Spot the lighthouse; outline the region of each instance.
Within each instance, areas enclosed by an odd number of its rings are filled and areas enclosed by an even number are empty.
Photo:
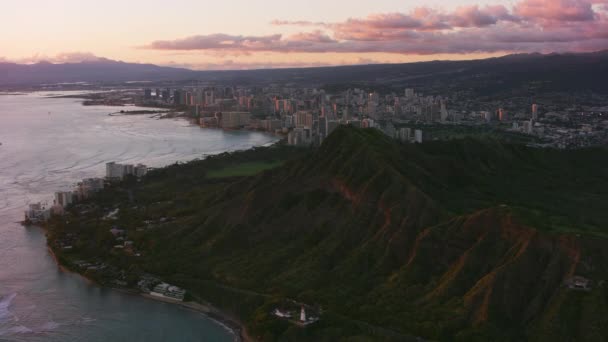
[[[306,322],[306,314],[305,309],[303,306],[301,307],[300,320],[302,322]]]

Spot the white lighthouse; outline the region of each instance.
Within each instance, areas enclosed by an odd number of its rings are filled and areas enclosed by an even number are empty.
[[[306,322],[306,314],[305,309],[303,306],[301,307],[300,320],[302,322]]]

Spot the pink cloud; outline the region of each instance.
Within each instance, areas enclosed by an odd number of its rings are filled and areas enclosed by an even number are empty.
[[[505,7],[500,5],[494,6],[489,6],[484,8],[480,8],[475,5],[473,6],[459,7],[453,14],[449,16],[449,20],[454,27],[482,27],[494,25],[501,21],[512,21],[516,22],[520,20],[519,18],[509,13],[509,12]]]
[[[553,21],[592,21],[595,16],[592,6],[593,0],[588,1],[584,0],[525,0],[514,6],[514,13],[521,17],[534,21],[541,19]],[[596,0],[595,3],[599,2]]]
[[[357,60],[351,61],[344,60],[331,62],[319,62],[321,61],[303,62],[296,61],[288,62],[244,62],[232,60],[230,59],[215,63],[211,62],[203,63],[183,63],[173,62],[173,61],[161,64],[166,66],[193,69],[196,70],[240,70],[263,69],[297,68],[308,67],[320,67],[327,66],[350,65],[373,64],[383,63],[375,59],[359,58]]]
[[[13,59],[0,58],[0,61],[11,62],[22,64],[30,64],[42,62],[59,63],[74,63],[89,62],[105,60],[104,58],[95,55],[89,52],[65,52],[52,56],[37,54],[28,57]]]
[[[154,41],[145,48],[163,50],[220,50],[233,49],[254,50],[267,46],[271,46],[282,39],[280,34],[261,36],[249,36],[220,34],[201,35],[193,36],[181,39]]]
[[[320,30],[316,30],[312,32],[303,32],[299,33],[289,36],[289,40],[298,42],[306,42],[327,43],[333,43],[338,42]]]
[[[322,22],[303,21],[303,20],[296,21],[282,20],[273,20],[272,22],[271,20],[271,25],[280,26],[325,26],[326,24]]]
[[[326,22],[276,20],[271,23],[276,26],[292,25],[318,28],[311,32],[300,32],[287,36],[280,34],[261,36],[250,36],[219,34],[193,36],[180,39],[152,42],[143,48],[176,51],[200,51],[230,55],[249,54],[261,52],[288,53],[384,53],[424,55],[442,53],[452,54],[568,51],[573,50],[598,50],[608,48],[608,13],[604,8],[608,0],[522,0],[509,8],[501,5],[487,6],[463,6],[451,11],[441,11],[426,7],[416,8],[407,13],[379,13],[360,18],[350,18],[340,22]]]

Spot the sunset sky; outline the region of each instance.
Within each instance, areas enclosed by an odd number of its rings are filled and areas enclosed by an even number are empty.
[[[28,1],[2,0],[0,17],[0,60],[29,63],[45,60],[53,62],[74,62],[102,57],[117,60],[204,69],[229,69],[416,61],[440,59],[468,59],[502,55],[515,52],[539,52],[590,51],[608,49],[608,0],[432,0],[428,1],[388,0],[361,1],[357,0],[256,1],[252,0],[205,1],[171,0],[108,0],[102,1],[82,0]]]

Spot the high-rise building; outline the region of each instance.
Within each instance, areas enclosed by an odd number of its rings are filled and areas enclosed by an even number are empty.
[[[140,177],[147,173],[147,168],[144,164],[139,164],[135,166],[131,164],[119,164],[114,162],[106,163],[106,178],[112,180],[122,180],[125,176],[130,175],[134,175]]]
[[[378,93],[374,92],[368,95],[368,102],[372,102],[377,104],[379,102],[380,96]]]
[[[309,128],[302,127],[298,127],[288,133],[288,145],[299,146],[309,145],[313,143],[313,139],[312,130]]]
[[[266,130],[267,131],[273,132],[278,129],[282,128],[282,124],[281,120],[271,119],[267,119],[265,120],[261,120],[260,124],[261,124],[262,129]]]
[[[162,100],[165,102],[169,102],[170,96],[170,90],[168,89],[164,89],[166,90],[162,91]]]
[[[506,111],[502,108],[499,108],[497,112],[497,117],[499,121],[506,121],[507,119],[507,115]]]
[[[249,125],[250,121],[251,114],[248,112],[222,112],[222,117],[221,121],[222,125],[222,128],[229,129],[234,129]]]
[[[122,165],[114,162],[108,162],[110,163],[106,163],[106,178],[111,179],[122,179],[124,175]]]
[[[185,104],[182,102],[182,91],[180,90],[174,90],[173,95],[173,103],[176,105],[181,105]]]
[[[295,126],[298,127],[307,127],[312,128],[314,117],[312,113],[307,111],[299,111],[294,114],[295,120]]]
[[[186,92],[185,95],[185,104],[189,106],[192,106],[194,103],[194,97],[192,93],[190,92]]]
[[[536,121],[538,118],[538,105],[536,104],[532,104],[532,119]]]
[[[205,93],[204,98],[204,102],[205,106],[210,106],[215,104],[215,95],[213,90],[206,90]]]
[[[423,135],[422,130],[417,129],[416,131],[415,129],[415,143],[422,143],[423,141]]]
[[[493,117],[492,113],[489,111],[482,111],[481,114],[482,118],[487,122],[488,122],[492,121]]]
[[[415,96],[415,92],[413,88],[406,88],[405,91],[405,96],[408,100],[413,98]]]
[[[56,192],[55,195],[55,203],[60,205],[64,207],[68,205],[73,203],[73,193],[74,192],[71,191],[67,192]]]
[[[146,100],[150,100],[152,97],[152,90],[150,88],[146,88],[145,90],[144,88],[144,99]]]
[[[528,134],[532,134],[533,132],[533,120],[529,120],[531,121],[524,121],[524,124],[523,129],[524,133]]]
[[[448,112],[447,110],[445,101],[441,101],[440,114],[440,118],[441,122],[445,122],[447,120],[448,116]]]

